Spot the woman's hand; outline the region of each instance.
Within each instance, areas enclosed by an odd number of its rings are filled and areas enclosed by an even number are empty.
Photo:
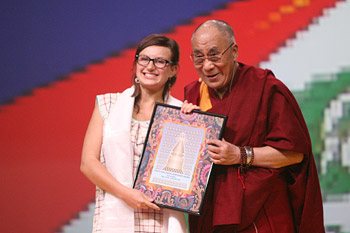
[[[151,201],[154,201],[143,193],[138,190],[129,188],[126,187],[126,189],[124,193],[121,197],[122,200],[128,205],[134,209],[148,209],[150,208],[156,210],[160,210],[160,208]]]
[[[194,110],[201,110],[200,107],[191,103],[187,103],[189,102],[186,100],[185,100],[181,108],[181,111],[185,113],[190,113]]]

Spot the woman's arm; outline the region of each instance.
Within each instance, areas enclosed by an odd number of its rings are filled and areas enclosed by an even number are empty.
[[[87,129],[83,145],[81,163],[80,169],[83,174],[93,183],[102,189],[106,191],[123,200],[127,204],[134,209],[141,208],[145,209],[150,208],[158,210],[161,208],[152,203],[153,200],[145,195],[139,191],[125,186],[115,179],[101,163],[99,160],[102,142],[103,126],[104,122],[99,112],[98,105],[96,104],[91,118]]]

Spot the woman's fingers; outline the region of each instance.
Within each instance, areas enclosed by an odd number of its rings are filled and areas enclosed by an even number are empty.
[[[160,210],[160,208],[156,205],[153,203],[152,204],[153,200],[154,199],[150,198],[143,193],[142,193],[144,200],[145,201],[141,204],[141,208],[144,209],[152,208],[150,209]]]
[[[146,204],[146,208],[144,209],[152,208],[150,209],[159,210],[161,209],[156,205],[154,203],[148,202]]]

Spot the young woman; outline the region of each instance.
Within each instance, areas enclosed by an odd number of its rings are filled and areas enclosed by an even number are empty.
[[[96,204],[93,228],[93,232],[123,232],[127,233],[134,232],[187,232],[186,224],[183,213],[160,208],[152,202],[153,200],[139,191],[132,188],[133,179],[135,175],[155,102],[160,102],[178,106],[181,106],[182,102],[170,96],[169,92],[176,80],[179,58],[179,46],[174,40],[162,35],[150,35],[141,41],[137,48],[133,68],[134,73],[132,78],[133,86],[120,93],[99,95],[86,133],[82,151],[81,170],[89,180],[97,186]]]

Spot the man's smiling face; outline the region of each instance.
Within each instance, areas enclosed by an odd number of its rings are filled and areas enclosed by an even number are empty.
[[[197,65],[195,64],[194,66],[197,72],[202,79],[209,87],[214,89],[220,92],[220,90],[224,89],[228,86],[233,75],[235,61],[237,57],[237,45],[235,44],[225,52],[220,61],[216,62],[212,62],[207,59],[204,60],[203,64]],[[204,26],[198,29],[194,35],[192,39],[192,53],[198,56],[208,56],[217,54],[221,54],[232,42],[228,38],[224,32],[220,32],[215,26],[209,25],[211,26]]]

